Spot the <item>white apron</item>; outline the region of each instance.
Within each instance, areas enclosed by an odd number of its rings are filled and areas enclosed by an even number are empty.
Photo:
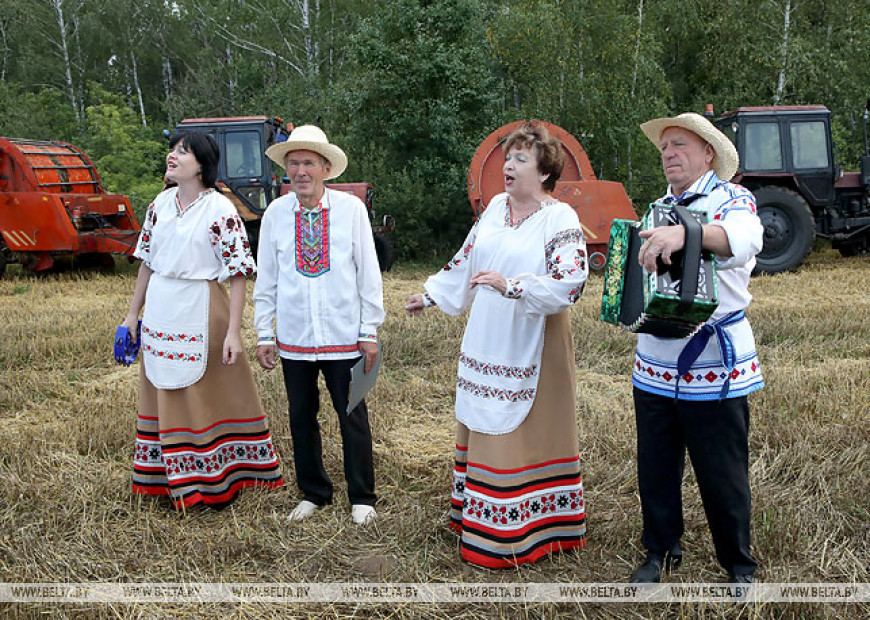
[[[208,353],[209,286],[207,280],[190,280],[169,278],[152,273],[147,291],[142,323],[140,352],[147,377],[156,388],[168,390],[184,388],[194,384],[202,378],[206,369]]]

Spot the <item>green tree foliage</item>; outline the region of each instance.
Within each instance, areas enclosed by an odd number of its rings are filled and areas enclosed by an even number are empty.
[[[57,140],[68,141],[72,140],[77,128],[74,114],[61,91],[53,87],[45,87],[35,91],[26,89],[23,85],[13,82],[0,82],[0,135],[41,140]]]
[[[112,193],[123,193],[127,195],[140,222],[149,203],[163,188],[163,175],[167,147],[166,142],[160,139],[156,131],[143,126],[139,123],[135,112],[125,105],[123,99],[101,91],[102,100],[87,108],[84,130],[77,138],[77,145],[87,153],[97,167],[106,190]]]
[[[353,57],[352,76],[347,81],[351,91],[347,142],[364,155],[357,170],[370,174],[378,189],[380,210],[394,214],[400,224],[396,245],[402,254],[428,255],[458,243],[471,224],[470,211],[465,193],[465,169],[479,141],[498,126],[497,101],[499,92],[489,70],[490,56],[487,48],[483,7],[478,0],[398,0],[361,22],[358,34],[352,40]]]
[[[496,57],[506,72],[502,93],[515,108],[512,118],[541,118],[562,126],[580,139],[599,178],[625,182],[630,195],[637,198],[637,206],[642,207],[661,191],[657,155],[638,128],[639,122],[667,112],[670,92],[664,73],[657,61],[660,48],[648,23],[644,22],[638,10],[644,3],[626,3],[620,11],[611,1],[593,0],[563,1],[521,0],[502,8],[489,30]]]
[[[470,223],[465,174],[476,145],[504,122],[536,117],[562,126],[580,139],[599,178],[622,182],[639,209],[663,190],[659,156],[637,127],[645,119],[714,105],[718,112],[746,105],[824,104],[834,112],[833,129],[840,159],[849,169],[856,166],[863,142],[860,116],[870,92],[870,4],[865,0],[667,0],[390,0],[377,4],[346,0],[48,0],[3,0],[0,4],[0,135],[71,141],[93,157],[108,189],[131,195],[139,211],[160,187],[165,146],[158,133],[186,116],[276,115],[295,123],[319,123],[348,153],[351,163],[342,180],[367,180],[376,186],[376,208],[397,218],[396,246],[401,256],[445,256],[457,246]]]

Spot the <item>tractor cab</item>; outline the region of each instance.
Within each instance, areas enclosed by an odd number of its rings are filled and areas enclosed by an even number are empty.
[[[184,119],[175,130],[194,129],[204,131],[214,137],[222,155],[220,160],[218,180],[228,198],[233,201],[244,222],[258,222],[269,203],[278,196],[279,188],[270,162],[264,155],[266,149],[275,142],[286,140],[288,134],[281,119],[262,116]]]
[[[822,207],[834,202],[835,167],[832,155],[830,111],[822,105],[801,106],[759,107],[743,107],[718,119],[715,124],[732,139],[741,155],[738,176],[734,179],[752,189],[756,177],[764,177],[766,181],[778,177],[791,182],[812,207]]]
[[[735,143],[740,159],[739,169],[733,180],[751,190],[755,195],[759,217],[764,228],[763,248],[756,257],[755,273],[776,273],[797,268],[811,250],[815,236],[827,237],[844,256],[870,250],[870,178],[865,169],[870,169],[865,143],[865,156],[861,161],[862,172],[842,172],[834,163],[830,111],[821,105],[742,107],[724,114],[713,123]]]

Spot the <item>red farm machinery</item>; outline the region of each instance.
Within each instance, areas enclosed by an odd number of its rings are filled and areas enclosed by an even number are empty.
[[[130,255],[135,248],[140,228],[126,196],[106,193],[92,161],[79,149],[69,143],[11,138],[0,138],[0,276],[9,262],[20,262],[26,270],[37,272],[51,269],[57,261],[70,259],[79,264],[114,265],[113,253]]]
[[[566,155],[566,162],[563,172],[552,193],[553,197],[572,206],[578,214],[586,239],[591,268],[600,269],[605,263],[612,219],[617,218],[635,220],[636,216],[630,200],[623,186],[616,182],[597,180],[585,151],[575,137],[561,127],[542,121],[532,121],[541,125],[561,142]],[[526,121],[517,121],[503,126],[491,133],[478,147],[471,161],[468,173],[468,194],[474,216],[478,216],[494,196],[504,191],[504,179],[502,171],[505,159],[501,146],[510,133],[523,125]]]

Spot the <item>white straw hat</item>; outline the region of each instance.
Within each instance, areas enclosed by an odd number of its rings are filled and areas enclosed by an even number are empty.
[[[299,150],[306,150],[315,152],[326,158],[331,164],[330,174],[323,179],[326,180],[332,179],[341,175],[347,167],[347,158],[344,152],[337,146],[329,142],[324,132],[319,128],[313,125],[304,125],[293,129],[286,141],[275,143],[266,150],[266,156],[283,168],[285,167],[285,157],[288,152]]]
[[[669,127],[680,127],[693,132],[711,145],[715,154],[711,164],[713,169],[718,177],[723,180],[729,180],[737,173],[739,162],[739,156],[733,143],[706,118],[698,114],[689,112],[681,114],[673,118],[659,118],[648,121],[640,125],[641,129],[654,145],[658,148],[662,133]]]

